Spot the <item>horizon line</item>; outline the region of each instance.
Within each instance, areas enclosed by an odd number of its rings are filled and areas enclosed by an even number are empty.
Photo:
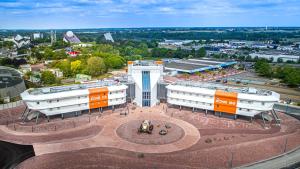
[[[144,26],[138,27],[106,27],[92,28],[94,27],[87,28],[89,27],[83,28],[0,28],[0,30],[63,30],[68,29],[72,30],[87,29],[135,29],[158,28],[267,28],[300,28],[300,26],[271,26],[265,25],[267,26],[152,26],[148,27]]]

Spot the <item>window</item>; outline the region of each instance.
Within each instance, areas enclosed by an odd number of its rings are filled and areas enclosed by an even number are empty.
[[[239,110],[242,110],[242,108],[239,108]]]
[[[251,109],[247,109],[248,113],[250,110]]]
[[[253,102],[252,101],[248,101],[248,104],[252,104]]]
[[[39,102],[35,102],[39,105],[41,103]]]
[[[59,102],[59,100],[56,101]]]
[[[262,105],[265,105],[265,102],[261,102]]]

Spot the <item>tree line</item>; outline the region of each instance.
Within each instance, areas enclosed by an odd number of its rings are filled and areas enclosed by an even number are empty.
[[[287,65],[283,66],[271,66],[268,62],[268,61],[264,59],[259,59],[254,65],[255,71],[260,75],[265,77],[274,78],[278,78],[280,79],[285,83],[290,86],[295,87],[300,85],[300,70],[299,68],[295,68]]]

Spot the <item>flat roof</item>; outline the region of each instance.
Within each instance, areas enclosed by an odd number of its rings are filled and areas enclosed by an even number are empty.
[[[184,70],[193,70],[206,67],[208,66],[203,66],[192,64],[183,63],[177,62],[169,62],[171,63],[166,63],[165,66],[167,68],[181,69]]]
[[[209,83],[193,81],[178,81],[174,84],[171,85],[175,85],[191,87],[195,87],[204,88],[210,89],[221,90],[228,92],[242,93],[251,94],[263,95],[264,96],[272,95],[272,92],[268,90],[260,89],[249,87],[242,87],[240,88],[236,87],[232,87],[219,84],[213,83]]]
[[[236,61],[232,60],[225,60],[207,59],[188,59],[186,60],[172,60],[169,62],[165,63],[165,68],[167,69],[171,69],[183,72],[193,73],[199,71],[208,70],[208,69],[221,67],[231,65],[236,63]]]
[[[41,88],[37,88],[29,90],[28,92],[33,95],[44,94],[56,93],[60,92],[76,90],[85,89],[101,87],[105,87],[114,85],[118,85],[121,83],[114,81],[110,80],[108,81],[99,81],[94,83],[80,84],[71,85],[63,86],[47,87]]]

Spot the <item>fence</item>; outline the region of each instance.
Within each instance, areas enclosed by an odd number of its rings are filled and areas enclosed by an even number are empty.
[[[277,103],[274,106],[274,110],[282,112],[293,115],[300,116],[300,106],[288,105],[289,104]]]
[[[5,109],[17,107],[23,105],[23,101],[21,100],[19,101],[13,102],[4,104],[0,104],[0,110],[4,110]]]

